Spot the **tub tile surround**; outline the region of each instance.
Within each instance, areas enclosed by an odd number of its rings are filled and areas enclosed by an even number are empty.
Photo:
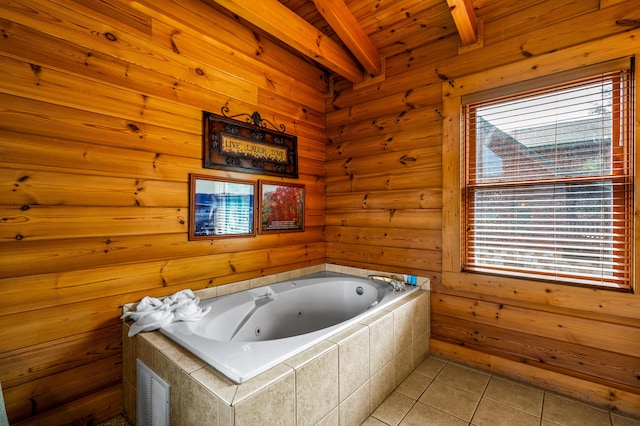
[[[339,401],[343,402],[355,391],[363,385],[370,378],[370,347],[369,330],[366,325],[357,324],[342,332],[328,338],[327,341],[334,343],[338,347],[339,385]]]
[[[176,426],[199,424],[222,425],[360,425],[429,354],[429,278],[418,277],[418,283],[423,289],[409,295],[347,329],[310,348],[240,385],[236,385],[188,351],[158,332],[141,333],[132,338],[127,337],[129,322],[123,324],[123,346],[125,413],[136,424],[136,358],[140,360],[171,385],[171,424]],[[201,300],[325,271],[364,277],[373,274],[393,275],[382,271],[374,271],[326,264],[194,292]],[[134,309],[136,304],[128,304],[125,309]]]
[[[338,348],[332,342],[324,341],[289,359],[286,364],[296,371],[296,425],[315,425],[333,412],[333,417],[337,418],[338,413],[335,409],[339,402],[339,389]]]

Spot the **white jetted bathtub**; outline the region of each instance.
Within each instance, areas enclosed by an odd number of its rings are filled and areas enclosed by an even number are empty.
[[[414,286],[406,286],[406,291],[395,291],[389,283],[327,272],[282,282],[259,288],[201,301],[200,307],[211,306],[211,311],[199,322],[176,322],[160,329],[161,333],[180,344],[236,383],[242,383],[370,315],[392,302],[401,298],[418,289]]]

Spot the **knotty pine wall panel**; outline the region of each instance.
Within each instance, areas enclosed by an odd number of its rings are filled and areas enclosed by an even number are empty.
[[[461,48],[456,34],[433,39],[427,30],[421,43],[413,38],[402,39],[405,49],[387,57],[384,78],[356,86],[338,80],[327,103],[327,261],[354,266],[430,276],[432,280],[431,352],[580,399],[640,416],[640,298],[637,293],[626,293],[533,282],[525,287],[505,278],[442,273],[441,252],[450,248],[450,242],[442,240],[442,193],[443,171],[450,166],[442,163],[442,87],[449,80],[530,58],[539,58],[539,64],[549,66],[545,54],[580,45],[587,52],[603,52],[607,42],[628,45],[628,54],[638,54],[640,12],[635,1],[526,1],[522,2],[474,0],[474,5],[485,30],[477,45]],[[535,78],[534,67],[520,79]]]
[[[590,377],[592,381],[596,380],[611,380],[613,377],[622,389],[634,390],[636,378],[633,374],[633,367],[636,357],[590,346],[583,346],[580,354],[576,352],[572,343],[567,341],[531,335],[501,327],[495,327],[456,317],[435,314],[432,319],[432,330],[442,340],[454,345],[464,343],[465,348],[478,348],[492,346],[495,352],[511,358],[520,362],[552,369],[577,371],[584,377]]]
[[[267,40],[258,40],[252,31],[201,1],[166,2],[140,1],[17,0],[0,5],[0,247],[0,378],[11,424],[91,424],[122,412],[121,305],[149,295],[161,297],[185,288],[205,288],[325,262],[324,224],[325,162],[325,95],[328,80],[324,72]],[[306,187],[306,227],[304,232],[193,242],[187,240],[190,172],[253,180],[262,178],[303,183]],[[300,178],[296,180],[202,168],[202,110],[218,113],[226,105],[230,114],[259,112],[267,119],[298,136]]]

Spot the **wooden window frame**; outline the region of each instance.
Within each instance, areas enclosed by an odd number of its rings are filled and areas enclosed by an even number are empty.
[[[640,58],[638,54],[633,55],[623,46],[609,46],[607,50],[583,52],[588,48],[579,46],[545,55],[544,60],[540,58],[532,58],[443,83],[443,224],[442,281],[445,286],[454,287],[471,280],[479,282],[488,281],[498,285],[521,287],[537,280],[526,278],[493,275],[482,277],[480,273],[463,271],[464,249],[465,245],[463,227],[465,222],[464,201],[464,174],[465,168],[463,114],[463,104],[474,98],[496,97],[532,88],[555,84],[597,73],[599,69],[611,68],[610,62],[618,61],[629,64],[631,57]],[[640,264],[639,246],[640,236],[638,213],[640,204],[640,190],[638,182],[638,166],[640,162],[640,155],[638,147],[640,123],[636,112],[634,119],[635,124],[632,136],[636,148],[634,154],[634,199],[635,211],[632,242],[630,291],[634,291],[634,283],[638,276],[633,276]],[[634,96],[632,108],[640,112],[638,96]],[[638,88],[638,72],[632,75],[634,87]]]

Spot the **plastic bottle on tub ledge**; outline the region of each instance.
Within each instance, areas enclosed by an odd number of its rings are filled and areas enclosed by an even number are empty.
[[[416,286],[417,284],[417,277],[412,275],[409,275],[405,274],[404,277],[405,283],[408,285]]]

